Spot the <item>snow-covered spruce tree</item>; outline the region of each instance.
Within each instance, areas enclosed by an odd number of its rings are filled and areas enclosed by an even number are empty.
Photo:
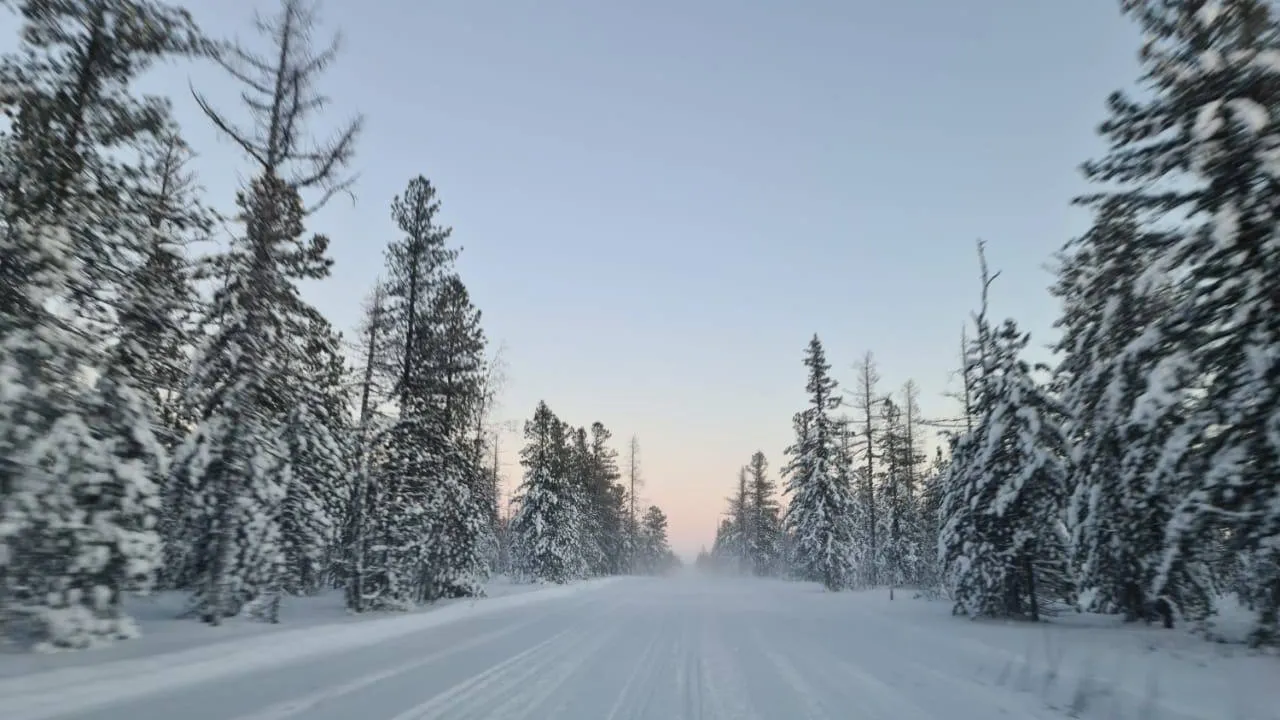
[[[583,566],[581,534],[583,510],[580,497],[566,475],[567,442],[564,425],[552,412],[545,402],[540,401],[531,420],[525,423],[524,434],[527,443],[521,452],[521,463],[526,471],[517,495],[518,508],[511,521],[516,569],[520,575],[530,580],[564,583],[581,577]]]
[[[878,505],[882,510],[880,532],[884,571],[880,578],[889,585],[891,600],[894,596],[894,588],[908,583],[909,569],[915,561],[909,530],[914,522],[914,506],[907,480],[908,460],[902,410],[888,397],[881,402],[882,430],[881,448],[882,454],[881,472],[876,490],[880,498]]]
[[[665,514],[659,507],[651,505],[646,510],[641,521],[639,535],[640,540],[639,545],[640,572],[652,575],[663,574],[673,569],[678,562],[668,544],[667,531],[668,520]]]
[[[481,313],[472,303],[465,285],[455,273],[444,277],[432,296],[423,336],[428,350],[424,357],[430,364],[422,374],[423,379],[433,382],[444,434],[442,475],[434,484],[438,494],[434,554],[431,560],[436,595],[450,597],[481,594],[488,570],[487,556],[494,541],[490,519],[492,512],[488,503],[487,477],[470,435],[471,418],[482,401],[486,340],[480,325]]]
[[[451,229],[437,226],[434,217],[439,208],[434,189],[423,177],[410,183],[405,193],[393,199],[391,214],[404,236],[388,245],[386,252],[388,278],[378,286],[366,325],[365,369],[361,405],[362,429],[362,506],[354,511],[357,573],[348,589],[348,606],[355,610],[408,608],[429,590],[417,582],[429,580],[425,567],[431,535],[429,478],[435,473],[443,434],[436,429],[444,420],[435,409],[429,383],[423,380],[422,371],[429,366],[424,357],[432,348],[424,339],[432,293],[456,252],[444,247]],[[397,408],[384,429],[374,434],[369,426],[380,402],[393,401]],[[373,389],[379,378],[386,379],[385,396],[379,398]]]
[[[601,423],[595,422],[589,434],[586,428],[579,428],[574,432],[571,450],[571,477],[584,501],[583,540],[589,574],[604,575],[622,572],[626,564],[626,490],[617,482],[620,476],[616,451],[607,445],[611,435]]]
[[[355,475],[354,434],[344,385],[346,373],[341,337],[319,313],[311,311],[298,318],[292,339],[297,345],[295,359],[289,369],[289,381],[300,381],[289,393],[294,403],[286,412],[283,437],[291,469],[291,479],[281,511],[281,533],[285,562],[282,587],[289,594],[309,594],[328,586],[343,520]]]
[[[601,422],[594,422],[591,427],[589,452],[590,492],[593,507],[598,519],[598,543],[604,555],[604,574],[620,574],[627,571],[627,492],[620,482],[621,477],[617,452],[609,444],[612,434]]]
[[[768,476],[768,464],[763,452],[757,451],[752,455],[748,468],[749,481],[748,485],[749,503],[751,518],[747,552],[751,569],[758,576],[773,576],[777,571],[780,547],[780,519],[775,486]]]
[[[982,285],[980,310],[972,316],[978,337],[970,342],[966,331],[962,333],[961,370],[963,385],[964,421],[963,430],[949,437],[950,451],[944,473],[937,481],[938,516],[937,555],[942,587],[955,603],[953,613],[965,611],[956,594],[957,588],[964,583],[974,584],[974,559],[989,551],[980,535],[979,528],[984,524],[982,499],[978,497],[978,490],[984,482],[979,464],[981,422],[992,410],[991,380],[995,374],[993,341],[987,314],[989,290],[1000,272],[991,275],[985,256],[985,243],[979,239],[977,246]]]
[[[980,406],[987,409],[952,461],[948,506],[963,506],[949,518],[940,542],[947,551],[950,592],[958,611],[973,616],[1040,618],[1055,603],[1069,601],[1072,595],[1066,564],[1066,534],[1062,519],[1066,498],[1065,447],[1059,407],[1033,379],[1030,368],[1019,356],[1029,339],[1009,320],[991,338]]]
[[[916,402],[914,385],[908,382],[904,389],[902,406],[885,396],[881,402],[880,470],[876,490],[879,500],[882,567],[881,580],[890,584],[890,598],[896,586],[918,586],[921,560],[926,554],[925,545],[934,546],[937,537],[926,540],[920,533],[917,485],[918,468],[922,460],[917,448],[916,425],[919,412]]]
[[[136,291],[132,269],[146,252],[146,236],[139,232],[145,200],[140,182],[143,149],[159,135],[168,118],[168,103],[134,94],[134,80],[160,59],[194,54],[199,36],[187,13],[161,4],[120,1],[63,3],[30,0],[10,4],[22,15],[20,50],[0,63],[1,102],[10,122],[0,148],[0,634],[47,649],[78,648],[136,633],[121,607],[122,592],[148,586],[159,562],[156,523],[156,473],[162,468],[163,453],[151,433],[149,405],[137,389],[140,352],[108,352],[120,312],[156,317],[154,300]],[[83,383],[89,369],[105,371],[92,389]]]
[[[809,577],[820,580],[828,590],[838,590],[847,586],[851,578],[850,558],[853,551],[853,529],[849,520],[853,490],[838,471],[837,427],[830,414],[841,402],[835,392],[838,383],[828,375],[830,370],[820,339],[815,335],[808,345],[804,362],[808,370],[806,389],[810,396],[809,406],[795,417],[799,432],[796,443],[787,449],[790,461],[784,471],[789,502],[785,518],[787,526],[796,538],[795,560],[802,565]]]
[[[866,485],[860,480],[863,469],[858,467],[856,434],[850,417],[842,416],[836,420],[837,448],[834,463],[837,485],[851,488],[850,505],[846,517],[851,529],[852,537],[849,559],[852,570],[850,585],[856,588],[870,587],[876,558],[870,543],[870,518],[871,504],[866,498]],[[794,535],[789,535],[790,545],[793,551],[797,548]]]
[[[921,414],[918,402],[918,386],[910,380],[905,383],[901,392],[902,402],[901,422],[898,443],[898,454],[905,496],[902,519],[905,550],[904,570],[906,583],[918,589],[922,587],[927,569],[936,556],[936,533],[925,526],[923,516],[923,493],[924,467],[929,457],[923,452],[923,440],[921,432]]]
[[[481,473],[478,499],[487,523],[483,551],[487,572],[505,572],[499,565],[504,552],[500,535],[501,472],[500,451],[500,424],[494,416],[502,388],[506,381],[503,347],[499,346],[484,362],[478,386],[477,396],[469,411],[469,423],[472,429],[471,448],[475,462]]]
[[[175,458],[172,482],[186,484],[191,502],[181,528],[193,545],[179,576],[187,578],[193,592],[192,611],[211,624],[238,614],[245,604],[281,589],[283,562],[281,523],[285,500],[293,480],[289,461],[288,408],[299,400],[287,381],[295,353],[288,345],[289,309],[297,300],[294,278],[317,276],[328,270],[323,258],[324,242],[301,244],[303,209],[298,193],[282,179],[270,174],[257,178],[239,198],[246,233],[235,239],[227,257],[231,281],[214,295],[213,308],[220,318],[217,331],[201,348],[191,375],[189,397],[197,400],[199,423]]]
[[[341,559],[344,569],[346,608],[355,612],[364,612],[365,583],[370,544],[376,537],[373,516],[378,504],[371,470],[375,459],[376,439],[385,419],[377,407],[390,396],[386,385],[386,343],[390,320],[385,311],[385,286],[379,281],[367,301],[356,350],[358,356],[359,374],[356,436],[354,442],[353,480],[344,519],[344,551]]]
[[[731,573],[737,571],[738,563],[734,551],[734,543],[735,543],[733,522],[731,518],[725,516],[719,523],[711,552],[712,557],[718,573]]]
[[[386,289],[389,342],[396,374],[394,395],[398,408],[393,427],[383,435],[377,463],[371,471],[376,484],[367,516],[380,527],[370,528],[377,538],[383,587],[370,589],[383,603],[430,602],[442,597],[479,594],[488,566],[486,559],[493,541],[486,487],[487,479],[471,433],[474,415],[482,401],[485,339],[464,284],[449,268],[458,251],[445,245],[452,230],[435,222],[440,206],[430,182],[419,175],[393,203],[392,214],[404,236],[387,248],[388,280]]]
[[[131,272],[130,284],[138,297],[148,298],[153,310],[136,318],[132,343],[139,346],[147,364],[135,381],[138,388],[155,408],[155,431],[158,439],[170,452],[182,442],[190,416],[180,402],[196,341],[195,336],[203,302],[195,286],[197,269],[187,253],[188,245],[207,239],[217,215],[202,204],[193,174],[186,167],[194,155],[174,127],[162,131],[153,142],[148,143],[143,157],[141,193],[146,226],[138,234],[147,238],[140,259]]]
[[[724,539],[725,545],[724,549],[736,575],[750,572],[750,559],[748,550],[751,536],[750,499],[746,467],[741,467],[739,471],[733,495],[729,498],[727,515],[730,522],[728,535]]]
[[[575,494],[581,498],[582,515],[581,535],[583,559],[586,575],[602,574],[605,561],[602,539],[602,519],[598,513],[591,480],[590,451],[586,427],[568,429],[569,437],[567,468],[567,476]]]
[[[1261,553],[1264,568],[1280,564],[1280,487],[1274,480],[1280,463],[1274,426],[1278,375],[1277,262],[1276,184],[1272,161],[1280,131],[1277,122],[1277,29],[1270,5],[1260,0],[1225,0],[1167,3],[1130,1],[1124,9],[1143,26],[1147,39],[1142,52],[1144,100],[1136,101],[1117,93],[1109,101],[1110,116],[1100,130],[1112,143],[1110,154],[1085,168],[1090,180],[1120,185],[1099,195],[1114,195],[1154,219],[1190,219],[1190,227],[1160,266],[1182,286],[1175,310],[1149,331],[1148,345],[1165,347],[1149,388],[1138,400],[1139,414],[1149,425],[1171,425],[1148,481],[1162,488],[1180,488],[1190,483],[1168,527],[1162,563],[1148,591],[1151,597],[1179,604],[1183,615],[1203,616],[1216,589],[1201,568],[1210,567],[1222,537],[1242,553]],[[1260,613],[1255,642],[1275,640],[1280,609],[1280,573],[1263,572],[1249,598]]]
[[[949,461],[943,453],[942,447],[938,447],[932,465],[923,477],[919,505],[920,509],[919,528],[920,563],[918,570],[918,586],[923,596],[932,599],[940,596],[943,590],[942,565],[939,560],[938,543],[942,528],[944,484],[949,472]]]
[[[314,14],[299,0],[284,0],[274,18],[258,20],[259,31],[270,39],[271,50],[259,56],[237,45],[218,47],[214,59],[246,86],[245,103],[252,124],[244,130],[197,94],[196,99],[208,118],[250,158],[256,170],[252,182],[237,197],[241,230],[217,264],[224,274],[210,311],[215,327],[198,353],[187,393],[199,421],[174,463],[174,482],[188,483],[194,501],[183,529],[195,543],[184,575],[192,580],[192,611],[213,625],[241,611],[249,603],[262,599],[270,609],[285,581],[281,518],[294,476],[290,450],[305,447],[290,435],[289,412],[313,391],[290,376],[304,347],[292,335],[313,311],[298,297],[297,281],[327,277],[332,262],[326,257],[328,240],[322,236],[304,237],[307,213],[301,193],[315,190],[321,194],[316,206],[351,184],[341,173],[352,157],[361,120],[349,122],[332,142],[318,147],[305,146],[306,124],[327,100],[314,89],[319,75],[337,55],[336,42],[318,53],[311,48]],[[322,439],[304,445],[315,448]]]
[[[376,451],[370,456],[370,475],[374,486],[366,512],[372,549],[369,560],[376,573],[365,581],[365,595],[380,608],[406,608],[436,592],[429,564],[437,509],[432,505],[440,499],[432,485],[449,447],[447,421],[434,393],[436,379],[430,376],[435,349],[430,334],[432,299],[457,252],[445,246],[452,229],[436,224],[439,206],[434,189],[424,177],[416,177],[392,203],[392,217],[403,235],[386,247],[387,277],[385,288],[387,371],[392,378],[396,415],[387,430],[379,435]]]
[[[1250,557],[1254,575],[1243,599],[1259,613],[1251,641],[1256,644],[1280,642],[1280,467],[1280,277],[1280,179],[1273,159],[1280,145],[1280,40],[1273,7],[1259,0],[1210,3],[1199,13],[1180,16],[1151,54],[1156,72],[1185,71],[1176,89],[1193,93],[1195,119],[1188,148],[1192,169],[1205,185],[1190,207],[1206,224],[1174,253],[1189,288],[1169,329],[1204,378],[1204,399],[1191,414],[1188,431],[1170,438],[1165,454],[1185,451],[1190,457],[1181,464],[1195,482],[1176,510],[1168,531],[1164,560],[1153,584],[1159,596],[1171,596],[1170,588],[1214,546],[1215,535]],[[1204,74],[1199,83],[1184,75],[1194,67]],[[1202,60],[1208,55],[1221,61],[1211,65]],[[1203,436],[1203,445],[1188,441]]]
[[[1127,620],[1150,619],[1155,605],[1148,594],[1162,556],[1165,532],[1174,505],[1185,490],[1151,483],[1149,474],[1159,461],[1160,446],[1168,437],[1168,423],[1153,428],[1134,420],[1134,411],[1164,348],[1149,344],[1156,334],[1149,332],[1173,307],[1170,288],[1143,281],[1142,275],[1169,246],[1169,234],[1141,230],[1134,213],[1113,198],[1101,204],[1093,228],[1066,248],[1054,292],[1063,301],[1063,315],[1057,324],[1064,332],[1058,347],[1062,357],[1055,378],[1068,420],[1067,431],[1072,451],[1068,481],[1072,493],[1068,516],[1074,565],[1085,611],[1122,613]]]
[[[146,298],[144,306],[118,315],[120,344],[137,358],[138,370],[133,373],[135,385],[151,412],[150,422],[158,441],[170,455],[178,449],[194,419],[184,400],[184,387],[201,331],[199,324],[204,315],[203,300],[196,288],[199,266],[188,257],[187,246],[208,237],[216,215],[200,202],[193,174],[186,167],[193,154],[173,127],[162,132],[146,149],[143,159],[140,191],[144,204],[138,235],[147,239],[143,254],[129,275],[130,290],[121,297]],[[176,573],[186,553],[188,539],[180,533],[182,509],[189,505],[182,486],[169,484],[167,471],[158,478],[161,499],[158,525],[165,554],[157,580],[157,586],[168,589],[183,585]]]

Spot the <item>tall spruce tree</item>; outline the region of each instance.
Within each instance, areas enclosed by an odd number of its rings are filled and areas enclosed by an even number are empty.
[[[1246,600],[1260,611],[1255,642],[1274,641],[1280,626],[1280,510],[1280,490],[1274,480],[1280,463],[1273,426],[1280,365],[1274,359],[1280,336],[1275,189],[1271,160],[1277,141],[1277,27],[1270,5],[1260,0],[1223,0],[1177,3],[1132,0],[1122,6],[1143,28],[1146,38],[1141,58],[1144,99],[1113,94],[1101,132],[1111,143],[1111,152],[1084,167],[1089,180],[1114,186],[1082,201],[1097,203],[1112,197],[1139,212],[1142,222],[1187,218],[1190,227],[1156,267],[1181,284],[1176,307],[1145,333],[1144,346],[1161,350],[1147,390],[1138,397],[1136,415],[1153,431],[1151,441],[1160,443],[1146,481],[1161,488],[1185,489],[1167,527],[1161,563],[1147,589],[1148,596],[1177,604],[1185,616],[1205,616],[1215,590],[1209,573],[1223,536],[1234,549],[1259,561]]]
[[[589,462],[592,504],[598,520],[598,542],[604,557],[604,573],[619,574],[626,571],[628,518],[626,489],[622,486],[617,452],[609,444],[612,434],[602,423],[596,422],[591,425]]]
[[[820,339],[815,335],[809,344],[803,361],[809,373],[806,388],[810,398],[808,407],[796,415],[797,441],[786,451],[791,459],[784,472],[787,478],[786,492],[790,499],[785,519],[788,529],[794,534],[796,546],[795,557],[809,578],[821,581],[828,590],[845,588],[850,581],[853,532],[849,517],[853,503],[852,489],[838,470],[837,428],[830,413],[839,406],[839,398],[835,393],[838,384],[829,374],[830,369]]]
[[[889,398],[884,398],[881,405],[882,425],[882,447],[883,461],[877,491],[881,498],[878,506],[883,509],[881,536],[885,571],[881,579],[888,582],[891,600],[896,588],[907,581],[907,568],[913,560],[906,530],[910,522],[910,500],[905,477],[904,433],[900,407]]]
[[[1065,447],[1059,407],[1032,378],[1030,367],[1019,357],[1028,340],[1009,320],[992,337],[981,405],[984,411],[964,447],[953,458],[949,505],[955,511],[944,529],[942,542],[948,551],[950,588],[957,610],[971,616],[1020,617],[1039,619],[1054,603],[1072,600],[1066,561],[1066,538],[1062,520],[1066,497]]]
[[[441,597],[480,594],[493,541],[486,485],[488,481],[471,432],[474,417],[483,401],[484,341],[479,312],[472,304],[465,286],[450,266],[459,251],[446,245],[452,229],[436,223],[440,204],[428,179],[418,175],[393,202],[392,214],[404,236],[388,247],[387,314],[397,416],[393,427],[383,436],[378,467],[373,471],[378,483],[376,512],[384,587],[374,592],[396,603],[432,601]]]
[[[1158,461],[1159,440],[1167,437],[1168,424],[1153,429],[1133,420],[1134,411],[1164,348],[1147,346],[1148,333],[1172,307],[1171,289],[1144,282],[1142,275],[1169,245],[1170,234],[1142,230],[1133,211],[1113,199],[1101,205],[1092,229],[1066,247],[1054,292],[1063,302],[1063,314],[1057,325],[1064,331],[1058,346],[1061,356],[1055,377],[1067,416],[1067,431],[1073,454],[1069,467],[1071,547],[1084,606],[1088,611],[1122,613],[1128,620],[1149,619],[1153,606],[1149,591],[1163,554],[1164,532],[1180,493],[1176,487],[1161,487],[1149,481],[1149,473]]]
[[[290,376],[309,379],[303,386],[292,392],[295,404],[287,411],[284,430],[284,442],[291,469],[291,478],[281,510],[281,533],[284,556],[284,589],[291,594],[312,593],[322,588],[332,568],[355,473],[354,434],[344,386],[346,371],[341,338],[321,315],[314,314],[306,327],[298,328],[300,362],[290,368]]]
[[[196,99],[208,118],[251,159],[256,172],[248,188],[237,195],[241,230],[220,262],[225,278],[209,312],[217,327],[199,352],[189,387],[199,422],[175,462],[175,481],[189,484],[194,500],[184,529],[195,542],[185,573],[194,584],[193,610],[213,625],[258,600],[273,601],[285,583],[281,518],[293,482],[291,449],[314,447],[324,441],[297,443],[296,434],[318,426],[290,424],[288,414],[311,391],[283,381],[298,364],[299,344],[292,342],[293,331],[310,310],[298,295],[297,281],[327,277],[331,263],[326,255],[328,240],[322,236],[305,237],[304,223],[308,213],[301,193],[318,190],[321,202],[351,183],[341,174],[351,158],[361,122],[358,118],[346,125],[334,141],[317,148],[305,146],[306,124],[327,99],[314,89],[319,76],[337,54],[336,42],[321,52],[313,52],[310,40],[316,17],[300,0],[284,0],[276,17],[258,20],[259,31],[270,39],[271,52],[258,55],[236,45],[219,47],[215,59],[247,88],[244,98],[251,125],[241,128],[197,94]]]
[[[487,558],[494,542],[488,500],[488,478],[470,432],[473,416],[483,401],[483,388],[486,340],[480,325],[481,313],[472,303],[466,287],[457,274],[445,276],[432,296],[423,339],[428,342],[430,367],[421,376],[434,382],[440,420],[437,430],[442,433],[442,473],[436,482],[435,525],[437,536],[432,562],[439,594],[452,597],[481,594],[488,570]]]
[[[602,524],[594,496],[591,475],[591,454],[586,427],[578,427],[569,430],[569,440],[567,468],[567,476],[575,494],[580,498],[582,514],[581,521],[581,543],[585,570],[588,575],[602,574],[605,561],[605,557],[602,541]]]

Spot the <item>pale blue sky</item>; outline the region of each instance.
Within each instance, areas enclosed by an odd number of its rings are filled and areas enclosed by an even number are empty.
[[[977,297],[974,239],[987,238],[991,263],[1004,271],[992,295],[996,315],[1013,315],[1045,343],[1055,311],[1043,265],[1084,220],[1067,202],[1082,186],[1076,166],[1101,147],[1093,134],[1107,93],[1132,79],[1137,37],[1112,0],[649,0],[361,0],[328,0],[322,8],[325,31],[341,27],[347,48],[325,82],[337,121],[356,109],[368,116],[358,158],[358,203],[338,199],[313,224],[333,238],[334,276],[307,294],[341,329],[355,326],[362,298],[381,269],[383,245],[394,236],[387,204],[412,176],[422,172],[439,187],[444,220],[466,248],[459,265],[494,341],[506,343],[510,377],[502,413],[523,420],[541,397],[574,424],[602,420],[623,444],[631,432],[640,436],[649,499],[667,508],[675,547],[686,554],[709,542],[738,467],[759,447],[777,469],[803,397],[802,349],[815,330],[824,339],[839,380],[852,381],[852,365],[866,349],[876,352],[887,391],[914,377],[927,414],[952,412],[942,395],[957,361],[960,328]],[[224,104],[237,91],[214,71],[182,67],[155,80],[176,95],[211,203],[227,208],[245,163],[191,110],[187,78]],[[252,6],[272,10],[270,2],[195,0],[187,4],[209,32],[257,41],[248,29]]]

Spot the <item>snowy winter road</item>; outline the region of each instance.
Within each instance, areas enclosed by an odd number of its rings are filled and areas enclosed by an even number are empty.
[[[125,661],[77,669],[88,688],[57,672],[0,682],[0,717],[7,719],[66,718],[105,720],[454,720],[759,719],[971,720],[1063,718],[1063,711],[1050,709],[1052,692],[1045,663],[1015,662],[1016,652],[965,633],[937,632],[939,627],[975,628],[974,624],[946,617],[946,625],[917,622],[902,598],[887,612],[883,601],[860,602],[851,594],[831,595],[798,583],[682,579],[668,580],[628,579],[583,591],[518,602],[392,635],[397,625],[368,624],[383,636],[375,643],[336,642],[290,659],[286,647],[273,648],[283,656],[247,669],[232,667],[238,642],[184,671],[178,661],[145,674]],[[1179,701],[1177,711],[1158,715],[1162,720],[1272,718],[1273,714],[1224,714],[1216,706],[1187,707]],[[1084,716],[1109,717],[1108,707],[1085,708]],[[298,643],[296,632],[280,633],[281,644]],[[1214,695],[1214,686],[1206,685],[1187,692]],[[359,625],[343,626],[348,637]],[[337,632],[321,626],[315,634]]]

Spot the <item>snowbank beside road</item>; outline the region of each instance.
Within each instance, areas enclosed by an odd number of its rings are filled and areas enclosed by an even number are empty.
[[[29,716],[43,706],[56,706],[58,714],[77,711],[79,705],[89,706],[123,700],[233,676],[248,674],[315,657],[357,649],[450,623],[477,618],[525,606],[580,594],[614,582],[614,577],[561,586],[526,585],[527,591],[514,591],[494,597],[454,601],[422,612],[382,616],[359,621],[298,627],[258,625],[264,630],[254,635],[141,658],[102,662],[14,676],[0,680],[0,717]]]
[[[1159,720],[1280,720],[1280,660],[1272,650],[1253,650],[1242,645],[1209,642],[1185,629],[1168,630],[1139,623],[1126,624],[1116,617],[1071,612],[1042,623],[967,619],[950,615],[950,602],[910,599],[910,591],[898,591],[898,600],[890,601],[882,589],[847,594],[851,613],[860,616],[862,622],[894,629],[898,646],[918,663],[935,667],[977,685],[1035,698],[1045,706],[1072,717]]]

